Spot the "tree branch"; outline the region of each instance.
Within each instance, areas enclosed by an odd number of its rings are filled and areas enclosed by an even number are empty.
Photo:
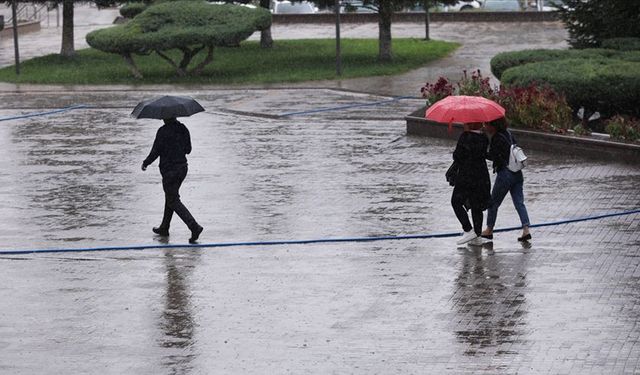
[[[191,72],[196,75],[201,74],[203,70],[207,65],[213,61],[213,52],[214,48],[211,44],[208,48],[207,55],[204,60],[195,67]]]
[[[167,55],[158,50],[155,50],[155,51],[162,59],[166,60],[169,64],[176,69],[178,69],[179,68],[177,64]]]
[[[144,77],[143,76],[136,65],[130,53],[124,53],[122,55],[124,59],[127,64],[129,69],[134,76],[134,77],[138,79],[142,79]]]

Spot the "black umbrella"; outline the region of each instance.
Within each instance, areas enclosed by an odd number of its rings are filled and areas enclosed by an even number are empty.
[[[196,113],[204,111],[204,109],[197,101],[190,97],[176,96],[163,96],[142,101],[136,106],[131,114],[132,117],[137,118],[165,119],[177,117],[183,117],[190,116]]]

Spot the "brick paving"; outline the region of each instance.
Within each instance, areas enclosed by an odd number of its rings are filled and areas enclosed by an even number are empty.
[[[299,373],[328,374],[631,374],[640,372],[640,287],[640,214],[623,217],[535,229],[531,246],[518,245],[515,232],[497,234],[493,246],[456,248],[454,239],[208,250],[183,250],[0,257],[0,373],[273,374]],[[451,191],[443,178],[455,140],[405,137],[402,116],[417,106],[419,101],[400,101],[384,106],[285,118],[264,116],[333,105],[381,100],[378,96],[326,90],[191,91],[209,111],[186,120],[195,141],[189,176],[181,195],[207,228],[202,241],[247,240],[422,233],[459,229],[448,202]],[[0,218],[0,243],[11,248],[153,243],[148,231],[159,217],[162,201],[157,172],[138,170],[158,124],[126,118],[136,100],[150,92],[85,92],[0,94],[5,106],[0,116],[79,103],[96,104],[99,108],[70,112],[65,115],[4,122],[0,128]],[[640,169],[632,165],[596,162],[532,151],[525,175],[525,197],[533,223],[640,207]],[[517,224],[517,215],[508,199],[499,212],[498,227]],[[176,221],[170,243],[184,243],[188,232]]]

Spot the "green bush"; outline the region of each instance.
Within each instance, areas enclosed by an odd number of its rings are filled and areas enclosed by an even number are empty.
[[[119,11],[122,16],[126,18],[131,19],[133,18],[145,10],[148,6],[146,3],[140,2],[132,2],[126,4],[121,7]]]
[[[614,139],[630,141],[636,141],[640,140],[640,120],[634,119],[628,117],[616,115],[608,121],[605,129],[610,136]]]
[[[570,106],[575,110],[583,106],[587,112],[599,111],[605,115],[626,114],[637,116],[640,110],[640,62],[627,61],[612,59],[568,59],[562,60],[532,63],[507,69],[503,74],[501,81],[506,87],[526,87],[535,83],[548,85],[565,96]]]
[[[612,49],[616,50],[627,51],[640,51],[640,38],[632,37],[626,37],[624,38],[614,38],[603,40],[602,44],[602,48]]]
[[[221,46],[236,46],[255,32],[269,27],[271,23],[271,14],[264,8],[250,8],[242,6],[226,4],[211,4],[204,1],[177,1],[162,3],[150,6],[126,24],[116,26],[91,32],[86,37],[87,43],[92,47],[102,51],[122,55],[136,77],[142,76],[135,64],[131,54],[145,55],[154,52],[171,64],[181,77],[189,72],[198,73],[213,60],[213,48]],[[207,56],[192,70],[187,69],[192,59],[201,51],[207,49]],[[173,60],[166,52],[175,49],[182,51],[182,59],[178,62]]]
[[[505,70],[513,67],[535,62],[568,59],[590,59],[613,58],[621,60],[640,62],[640,51],[623,51],[612,49],[587,49],[579,50],[575,49],[563,50],[541,49],[534,50],[525,50],[500,53],[493,57],[490,64],[492,73],[500,80]]]

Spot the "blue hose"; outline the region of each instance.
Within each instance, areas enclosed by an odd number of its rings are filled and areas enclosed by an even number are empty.
[[[79,105],[75,105],[54,110],[50,111],[42,112],[37,112],[14,116],[0,118],[0,121],[6,121],[19,119],[23,119],[32,117],[43,116],[61,113],[77,109],[91,108],[92,107],[87,105],[81,104],[77,104]]]
[[[289,240],[256,241],[240,242],[229,242],[194,244],[162,244],[127,246],[93,247],[89,248],[32,249],[30,250],[0,250],[0,255],[13,255],[41,253],[60,253],[83,252],[139,250],[152,249],[177,248],[206,248],[239,247],[269,246],[280,245],[293,245],[327,243],[363,242],[439,238],[455,237],[461,235],[461,232],[445,232],[440,233],[408,235],[365,237],[354,237],[311,239]],[[531,228],[551,226],[602,219],[606,218],[636,214],[640,213],[640,209],[627,211],[610,213],[576,218],[567,219],[530,225]],[[519,226],[514,226],[494,230],[494,232],[504,232],[518,230],[522,228]]]

